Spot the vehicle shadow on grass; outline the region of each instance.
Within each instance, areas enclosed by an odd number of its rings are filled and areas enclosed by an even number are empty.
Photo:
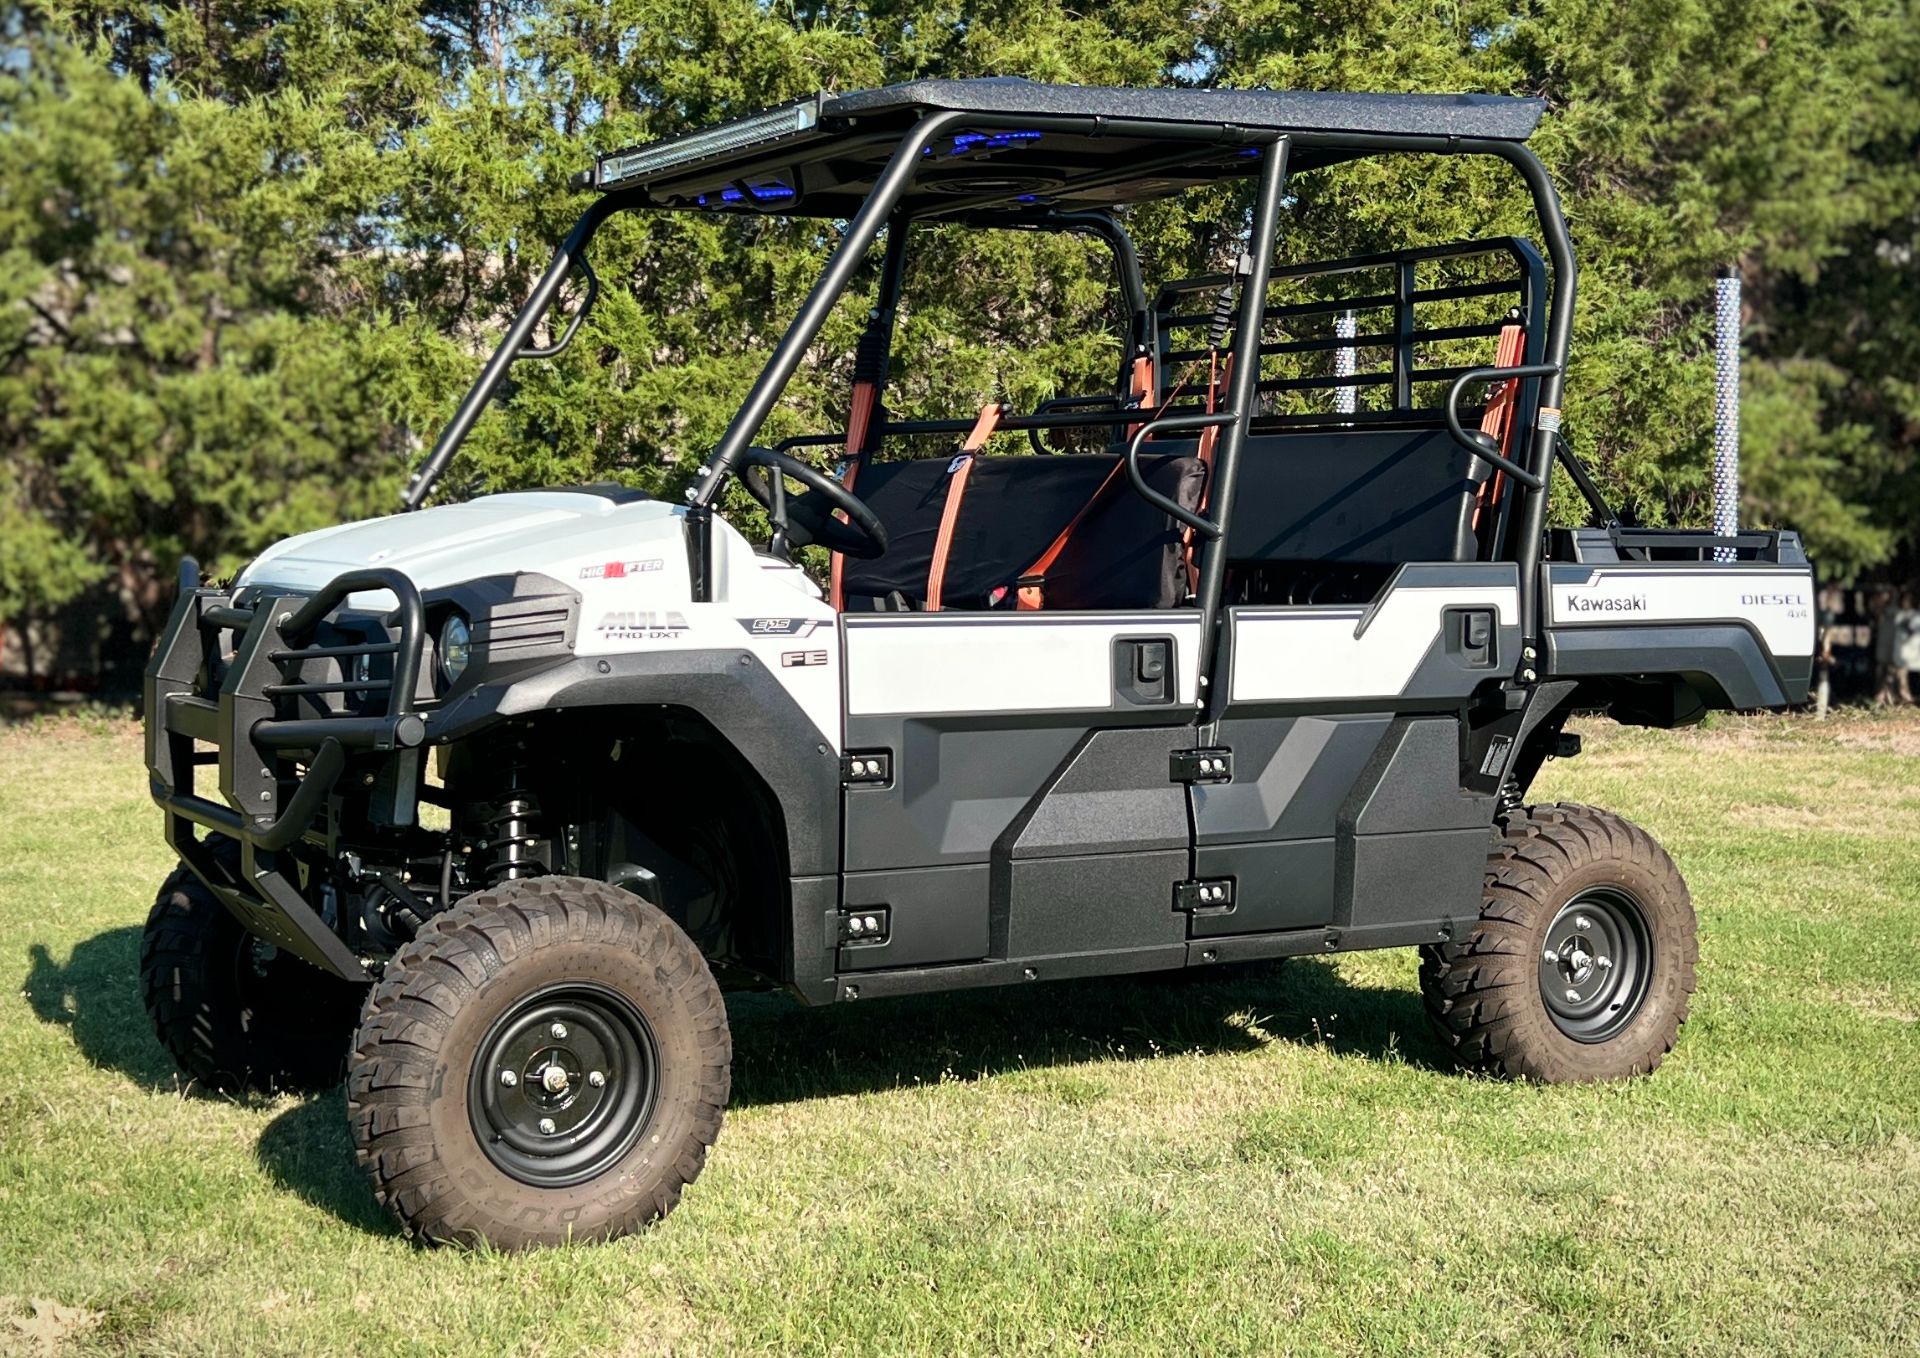
[[[45,944],[31,944],[21,989],[32,1011],[43,1023],[67,1028],[80,1055],[95,1067],[119,1072],[152,1094],[184,1093],[236,1103],[266,1105],[266,1098],[229,1096],[190,1085],[154,1036],[141,996],[139,972],[140,928],[130,926],[104,932],[78,944],[65,964],[56,962]],[[397,1234],[397,1227],[377,1205],[355,1161],[344,1114],[342,1089],[338,1085],[300,1098],[266,1125],[255,1148],[258,1161],[271,1180],[351,1225],[378,1234]]]
[[[738,1107],[856,1093],[1100,1061],[1146,1059],[1170,1054],[1250,1051],[1278,1040],[1326,1046],[1341,1053],[1450,1073],[1457,1069],[1445,1047],[1432,1035],[1417,992],[1354,986],[1326,964],[1307,961],[1242,965],[1222,970],[1092,979],[835,1005],[808,1013],[782,995],[739,995],[728,1001],[735,1060],[731,1105]]]
[[[156,1039],[143,1005],[139,975],[140,927],[129,926],[106,931],[78,944],[65,964],[57,963],[44,943],[31,943],[28,949],[29,968],[20,988],[32,1011],[43,1023],[68,1028],[81,1055],[94,1066],[119,1071],[151,1092],[176,1092],[186,1081]]]
[[[732,1105],[743,1108],[1106,1061],[1148,1059],[1169,1054],[1246,1052],[1278,1041],[1322,1046],[1359,1059],[1389,1059],[1448,1074],[1455,1069],[1445,1048],[1430,1033],[1418,995],[1411,990],[1357,986],[1317,959],[1161,975],[1093,979],[845,1004],[808,1011],[783,996],[742,994],[728,999],[735,1058]],[[105,931],[77,946],[64,965],[35,943],[22,989],[37,1017],[70,1030],[79,1052],[96,1067],[117,1070],[152,1092],[180,1091],[184,1082],[150,1030],[138,989],[139,928]],[[275,1116],[258,1138],[256,1157],[273,1182],[351,1225],[378,1235],[397,1230],[377,1205],[354,1159],[338,1086],[303,1099]]]

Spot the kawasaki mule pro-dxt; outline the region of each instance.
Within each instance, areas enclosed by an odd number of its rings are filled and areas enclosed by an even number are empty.
[[[810,1004],[1418,944],[1427,1008],[1469,1064],[1543,1081],[1607,1079],[1651,1071],[1674,1041],[1695,984],[1695,916],[1675,865],[1647,833],[1602,810],[1525,802],[1543,758],[1577,748],[1561,724],[1576,709],[1655,727],[1804,700],[1813,642],[1810,571],[1794,534],[1625,529],[1558,437],[1576,267],[1552,184],[1525,144],[1542,106],[1509,98],[1087,88],[969,79],[820,97],[600,159],[585,180],[598,191],[407,492],[407,514],[300,535],[264,552],[226,589],[188,578],[145,681],[152,788],[180,860],[148,922],[142,980],[160,1037],[195,1081],[224,1087],[327,1084],[345,1067],[351,1131],[376,1193],[415,1238],[524,1245],[629,1232],[671,1209],[718,1136],[731,1078],[726,989],[783,987]],[[610,215],[654,208],[846,219],[843,240],[682,504],[604,486],[508,493],[421,509],[465,433],[557,299]],[[914,249],[942,228],[1090,234],[1114,260],[1115,365],[1108,390],[914,421],[888,415],[889,341]],[[1529,190],[1545,252],[1510,236],[1309,264],[1274,260],[1289,175],[1368,155],[1407,152],[1500,157]],[[1237,178],[1253,180],[1244,253],[1220,275],[1147,284],[1116,207]],[[846,427],[756,447],[762,423],[883,234],[869,327],[855,360]],[[751,543],[713,509],[735,476],[767,507],[771,541]],[[1591,503],[1592,527],[1545,527],[1556,467]],[[832,553],[826,588],[790,559],[807,544]]]

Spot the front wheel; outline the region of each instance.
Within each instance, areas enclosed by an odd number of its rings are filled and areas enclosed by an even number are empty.
[[[358,1156],[380,1200],[414,1239],[514,1248],[624,1235],[667,1213],[700,1170],[719,1131],[730,1084],[730,1038],[722,995],[693,942],[659,909],[621,889],[589,880],[557,877],[513,882],[468,897],[434,920],[391,963],[370,997],[348,1072],[349,1118]]]
[[[1427,1010],[1441,1034],[1467,1063],[1495,1074],[1555,1083],[1616,1079],[1652,1072],[1673,1046],[1695,986],[1698,928],[1687,887],[1669,856],[1644,830],[1609,812],[1572,804],[1545,804],[1506,814],[1488,861],[1481,918],[1468,939],[1422,948],[1421,982]]]
[[[325,973],[251,935],[184,863],[162,884],[143,931],[140,961],[143,1001],[160,1042],[197,1087],[224,1093],[306,1091],[328,1087],[340,1081],[363,994],[361,987]],[[208,842],[211,854],[237,864],[240,848],[232,841],[216,836]]]

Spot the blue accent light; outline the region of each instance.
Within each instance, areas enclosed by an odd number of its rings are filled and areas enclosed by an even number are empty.
[[[703,207],[748,201],[749,194],[754,202],[770,202],[794,198],[797,194],[794,189],[777,181],[763,184],[748,184],[746,193],[736,187],[727,187],[717,196],[704,194],[697,196],[696,204]]]
[[[1039,141],[1045,134],[1036,130],[1004,130],[989,132],[962,132],[954,134],[947,156],[954,157],[967,155],[977,151],[996,151]],[[934,155],[934,148],[930,146],[923,149],[923,155]]]

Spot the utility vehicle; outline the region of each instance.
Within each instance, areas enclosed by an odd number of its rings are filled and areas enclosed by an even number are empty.
[[[1392,946],[1420,946],[1427,1009],[1466,1064],[1544,1082],[1648,1073],[1673,1043],[1695,983],[1695,918],[1682,877],[1647,833],[1600,809],[1526,802],[1542,760],[1578,748],[1561,725],[1576,710],[1652,727],[1805,700],[1814,638],[1810,570],[1795,534],[1626,528],[1559,438],[1577,268],[1553,185],[1526,145],[1543,106],[1516,98],[1066,87],[996,79],[931,80],[811,99],[600,159],[581,179],[595,194],[407,490],[404,513],[286,539],[218,588],[191,570],[145,679],[151,787],[180,860],[147,924],[142,981],[159,1036],[195,1081],[225,1087],[329,1084],[344,1067],[351,1132],[376,1194],[415,1239],[519,1246],[624,1233],[670,1211],[716,1141],[729,1091],[728,989],[783,988],[811,1005]],[[507,492],[426,507],[438,478],[514,363],[566,344],[596,289],[589,249],[604,222],[627,210],[781,214],[844,223],[835,252],[681,503],[605,486]],[[1086,233],[1112,262],[1118,320],[1111,385],[1022,409],[889,414],[890,343],[916,241],[964,229]],[[1364,156],[1408,153],[1502,159],[1531,198],[1543,247],[1505,236],[1318,263],[1280,262],[1290,176]],[[1146,286],[1122,208],[1230,180],[1249,181],[1244,244],[1222,272]],[[858,276],[874,279],[844,422],[768,448],[755,438]],[[736,477],[767,509],[769,540],[752,542],[715,511]],[[1564,472],[1592,510],[1589,527],[1548,527],[1549,486]],[[571,276],[587,301],[535,343]],[[807,545],[832,553],[825,584],[793,559]]]

